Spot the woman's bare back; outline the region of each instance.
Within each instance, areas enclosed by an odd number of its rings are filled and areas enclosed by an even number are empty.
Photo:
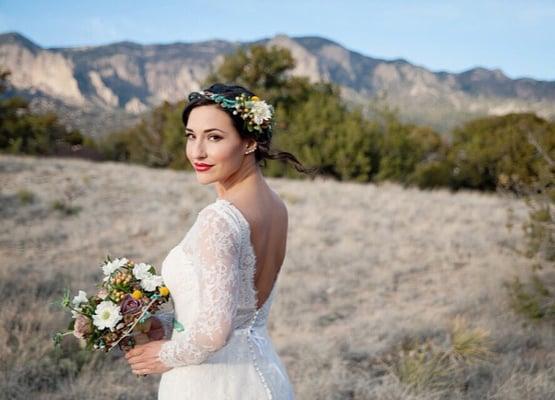
[[[257,310],[264,304],[271,292],[285,258],[288,226],[288,212],[285,204],[274,191],[270,190],[266,196],[256,196],[256,202],[252,203],[250,199],[239,199],[229,200],[243,215],[249,224],[251,233],[250,238],[256,258],[256,269],[254,279],[257,296]]]

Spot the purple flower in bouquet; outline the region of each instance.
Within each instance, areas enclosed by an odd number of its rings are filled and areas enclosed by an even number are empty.
[[[134,299],[130,294],[126,294],[123,299],[120,306],[122,314],[124,315],[131,314],[136,314],[142,311],[142,307],[143,305],[142,301]]]

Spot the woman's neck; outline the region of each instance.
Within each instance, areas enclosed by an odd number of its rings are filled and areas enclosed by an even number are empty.
[[[215,182],[215,189],[219,198],[223,198],[230,199],[236,196],[236,192],[256,192],[267,187],[267,186],[259,166],[255,163],[253,163],[247,167],[241,169],[238,173],[231,176],[224,182]]]

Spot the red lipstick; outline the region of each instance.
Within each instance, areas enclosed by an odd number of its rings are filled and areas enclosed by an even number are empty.
[[[200,171],[206,171],[212,167],[212,165],[201,163],[194,163],[195,170]]]

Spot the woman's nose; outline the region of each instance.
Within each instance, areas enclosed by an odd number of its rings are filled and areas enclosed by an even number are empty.
[[[198,140],[194,142],[192,154],[194,158],[204,158],[206,155],[206,151],[205,146],[202,140]]]

